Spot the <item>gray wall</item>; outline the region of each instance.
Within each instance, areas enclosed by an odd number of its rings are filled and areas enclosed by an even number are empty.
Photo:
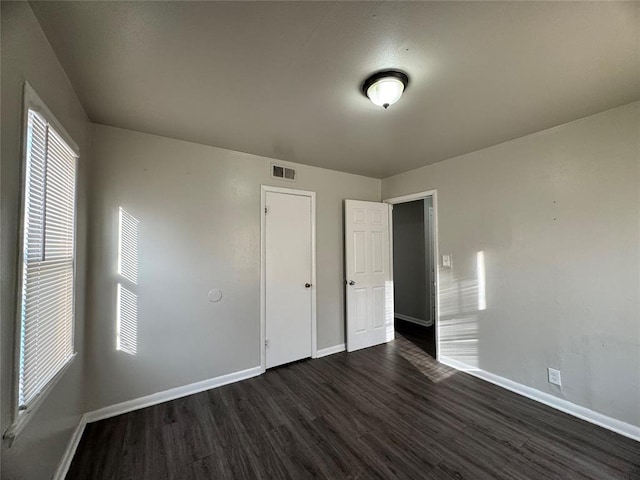
[[[394,312],[412,317],[427,323],[428,317],[427,301],[428,297],[426,275],[425,232],[424,200],[420,200],[394,205],[393,210],[393,262],[394,298]]]
[[[22,166],[21,151],[23,82],[28,81],[80,147],[78,206],[76,329],[76,348],[79,354],[65,375],[37,411],[10,449],[4,442],[2,449],[2,473],[4,478],[33,480],[49,478],[57,466],[83,411],[83,384],[84,293],[86,238],[86,181],[90,158],[90,125],[82,107],[30,9],[27,2],[1,2],[1,75],[2,90],[1,133],[2,137],[1,158],[1,189],[2,193],[1,222],[1,349],[1,428],[3,432],[12,424],[13,376],[16,367],[13,361],[16,320],[16,287],[19,213],[21,198]]]
[[[298,165],[298,181],[294,183],[270,179],[270,159],[121,129],[95,125],[93,131],[95,163],[92,188],[90,308],[91,322],[88,328],[87,410],[92,410],[145,395],[259,365],[260,184],[267,184],[315,191],[317,195],[317,299],[318,349],[344,343],[343,285],[343,198],[380,201],[380,180]],[[117,212],[120,205],[139,220],[139,279],[136,291],[138,298],[138,346],[136,356],[115,350],[117,226]],[[210,304],[206,294],[212,287],[223,290],[223,301]]]
[[[440,293],[442,354],[633,424],[640,425],[640,138],[640,104],[636,103],[384,180],[378,180],[298,165],[299,181],[294,184],[269,179],[270,159],[103,126],[94,126],[96,165],[93,160],[90,123],[27,3],[2,2],[1,223],[1,384],[0,421],[3,432],[12,422],[13,365],[21,159],[20,155],[22,83],[27,79],[80,146],[76,336],[77,359],[10,449],[2,446],[2,473],[6,479],[49,479],[59,462],[82,412],[257,365],[259,334],[260,183],[317,191],[318,348],[344,343],[342,199],[375,200],[436,188],[439,195],[440,250],[453,255],[453,270],[440,270]],[[117,207],[122,206],[139,220],[138,350],[135,356],[115,350]],[[486,265],[486,310],[479,310],[477,252],[483,252]],[[546,382],[546,366],[562,369],[564,387],[557,389]],[[91,320],[84,329],[87,226],[90,240],[87,307]],[[223,302],[209,303],[205,295],[211,287],[224,290]],[[91,176],[91,218],[87,223],[89,171]]]
[[[431,189],[438,190],[439,252],[453,254],[453,269],[440,271],[441,354],[551,394],[640,427],[640,151],[640,103],[634,103],[532,135],[382,180],[383,199]],[[479,310],[477,252],[484,252],[486,270],[486,310]],[[547,383],[547,366],[562,370],[563,387],[559,389]]]

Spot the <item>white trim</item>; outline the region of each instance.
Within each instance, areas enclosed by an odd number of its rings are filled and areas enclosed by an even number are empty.
[[[162,403],[236,382],[254,377],[264,373],[259,365],[248,369],[216,377],[187,385],[174,388],[120,403],[97,410],[85,413],[87,424]]]
[[[316,356],[315,358],[319,358],[342,352],[346,350],[346,345],[347,344],[343,343],[334,346],[321,349],[317,351]]]
[[[640,427],[624,422],[573,403],[569,401],[544,392],[483,370],[468,365],[464,363],[448,357],[441,357],[439,361],[446,365],[474,376],[553,408],[637,441],[640,441]]]
[[[408,322],[427,327],[431,327],[434,323],[427,320],[426,320],[410,316],[395,312],[394,315],[397,318]]]
[[[39,407],[53,390],[65,374],[75,359],[77,354],[73,353],[53,377],[30,403],[27,409],[22,411],[18,410],[17,415],[12,424],[3,434],[2,438],[9,440],[9,447],[13,442],[25,428]]]
[[[76,285],[77,277],[77,235],[78,223],[77,218],[79,173],[78,175],[79,147],[31,86],[25,81],[23,88],[21,156],[20,203],[18,237],[18,269],[16,280],[17,301],[15,306],[12,385],[12,425],[3,434],[3,438],[9,439],[10,444],[23,431],[31,417],[60,380],[76,356],[75,339],[75,331],[77,291]],[[73,353],[65,363],[31,403],[27,406],[26,410],[21,411],[18,403],[20,357],[22,326],[22,308],[20,300],[23,294],[24,220],[26,206],[25,189],[27,167],[28,143],[27,136],[29,117],[29,109],[37,112],[59,135],[76,156],[76,164],[74,196],[73,270],[72,343]]]
[[[311,257],[311,322],[311,358],[317,358],[317,295],[316,272],[316,192],[303,190],[261,185],[261,207],[260,211],[261,221],[261,227],[260,231],[261,241],[260,286],[260,354],[262,373],[266,372],[266,351],[265,347],[266,331],[266,219],[265,211],[266,205],[266,193],[270,192],[311,197]]]
[[[53,476],[53,480],[64,480],[67,474],[71,464],[79,443],[81,439],[87,423],[86,415],[82,415],[76,428],[74,431],[63,456]]]
[[[383,200],[384,203],[395,204],[405,203],[413,201],[422,200],[430,196],[434,196],[437,191],[435,190],[430,190],[428,191],[418,192],[416,193],[395,197],[390,198]]]
[[[434,318],[435,326],[436,360],[440,360],[440,303],[440,297],[439,290],[440,286],[439,273],[439,245],[438,222],[438,206],[437,189],[425,191],[386,199],[382,201],[391,205],[424,199],[428,197],[432,197],[433,217],[433,231],[432,236],[434,241],[433,250],[433,264],[435,268],[435,287],[436,309]],[[392,231],[392,217],[390,214],[390,234]],[[393,257],[393,250],[390,255]]]
[[[51,111],[41,99],[27,81],[24,86],[24,111],[26,112],[30,109],[36,111],[46,119],[48,123],[52,125],[56,131],[64,140],[67,144],[74,152],[78,158],[80,150],[77,144]]]
[[[388,204],[388,233],[389,277],[393,291],[391,298],[391,310],[395,312],[395,294],[394,271],[394,257],[393,214],[393,204]],[[389,327],[387,327],[387,341],[395,340],[395,318],[392,316],[391,320],[392,324],[391,335],[389,335]],[[385,309],[389,308],[389,305],[385,305]],[[346,249],[345,251],[345,262],[346,260]],[[347,292],[345,293],[345,301],[346,299]]]

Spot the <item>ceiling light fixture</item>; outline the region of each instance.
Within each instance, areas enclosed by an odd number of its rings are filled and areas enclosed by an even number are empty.
[[[403,72],[396,70],[385,70],[373,74],[366,79],[362,86],[362,90],[365,96],[369,98],[375,105],[381,106],[386,109],[391,105],[397,102],[400,98],[407,86],[409,81],[408,76]]]

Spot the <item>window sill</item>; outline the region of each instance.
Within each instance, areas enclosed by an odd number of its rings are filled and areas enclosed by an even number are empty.
[[[25,428],[30,420],[34,415],[37,410],[65,374],[78,354],[74,352],[47,385],[42,390],[25,410],[17,412],[13,423],[4,433],[2,439],[8,442],[9,448],[18,436]]]

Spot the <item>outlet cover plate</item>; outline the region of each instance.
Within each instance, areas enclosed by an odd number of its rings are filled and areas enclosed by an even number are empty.
[[[562,385],[561,377],[561,373],[560,370],[555,369],[551,368],[548,368],[548,382],[555,385],[560,386]]]

